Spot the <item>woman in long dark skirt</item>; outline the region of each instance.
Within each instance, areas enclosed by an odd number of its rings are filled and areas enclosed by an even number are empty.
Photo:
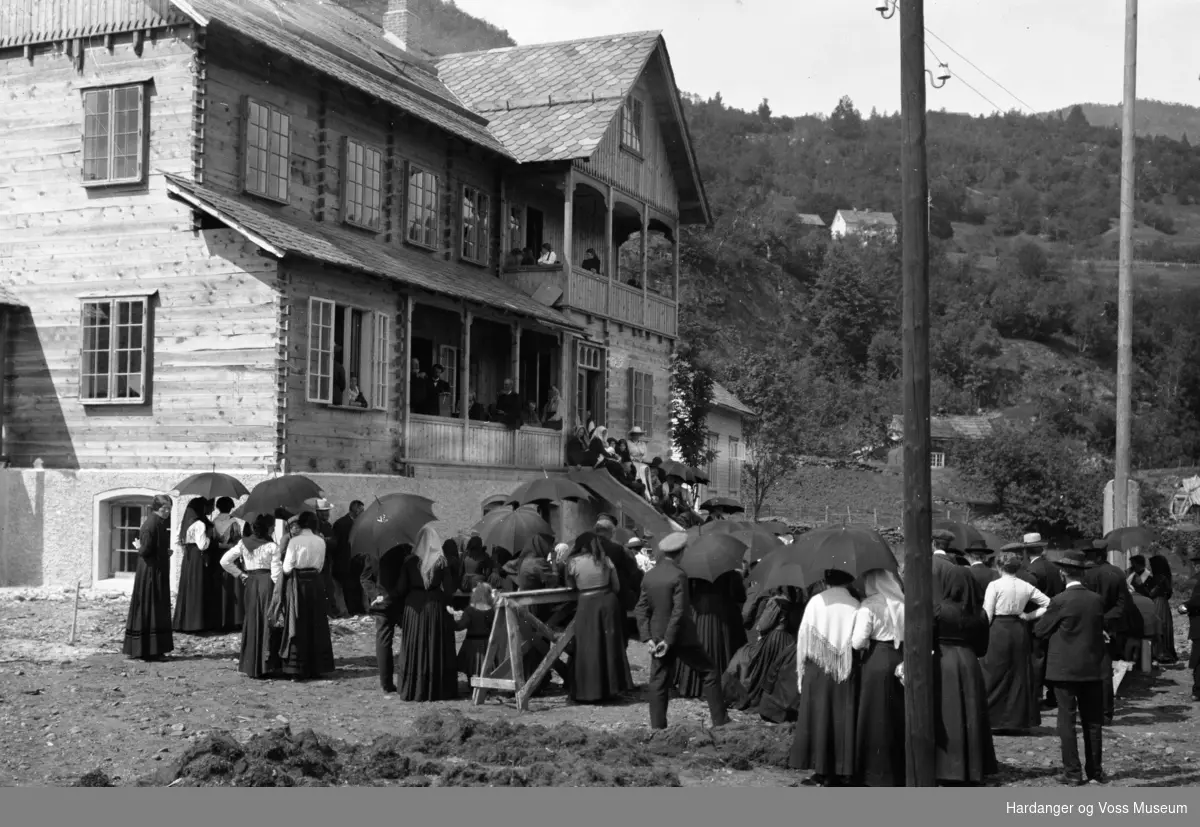
[[[320,524],[315,513],[307,511],[298,516],[299,533],[286,540],[282,566],[286,619],[279,650],[283,672],[296,680],[312,678],[335,671],[335,666],[328,617],[328,601],[322,576],[322,569],[326,552],[325,541],[319,534]]]
[[[634,688],[627,656],[624,624],[625,614],[619,601],[620,579],[599,536],[588,531],[576,539],[572,557],[568,561],[565,576],[566,585],[580,593],[575,612],[575,635],[568,687],[568,699],[580,703],[605,703]]]
[[[486,551],[481,538],[477,533],[467,540],[462,560],[462,575],[459,587],[463,592],[472,593],[477,585],[488,582],[494,568],[494,563]]]
[[[189,503],[185,520],[186,528],[181,532],[183,551],[178,593],[174,612],[173,629],[176,633],[198,635],[217,630],[211,587],[213,579],[208,567],[212,561],[207,553],[212,541],[211,523],[207,519],[207,501],[202,497],[196,497]]]
[[[138,559],[122,651],[129,658],[145,660],[158,660],[173,650],[173,643],[170,596],[170,518],[172,503],[169,497],[160,494],[152,500],[151,512],[141,526],[138,541]]]
[[[953,566],[945,569],[942,576],[940,600],[935,604],[935,638],[937,645],[935,656],[935,705],[938,711],[935,734],[936,748],[936,778],[943,785],[977,785],[998,770],[988,712],[986,687],[979,659],[988,651],[988,629],[986,615],[976,601],[976,585],[967,567]]]
[[[713,582],[697,579],[689,579],[689,601],[702,647],[719,674],[723,674],[735,654],[747,641],[746,632],[741,622],[742,605],[747,601],[744,583],[740,570],[723,574]],[[680,698],[701,698],[703,694],[703,677],[680,661],[676,669],[674,685]]]
[[[799,688],[800,698],[789,763],[792,769],[813,770],[813,777],[805,784],[823,786],[843,785],[855,774],[856,712],[859,678],[854,660],[852,634],[859,603],[848,589],[855,579],[845,572],[829,570],[825,574],[824,581],[828,588],[808,601],[798,634],[796,662],[800,671]]]
[[[863,578],[865,596],[857,614],[852,640],[855,650],[867,652],[860,674],[860,692],[856,729],[857,778],[869,787],[900,787],[906,784],[905,723],[905,702],[902,680],[904,625],[904,596],[898,576],[887,570],[871,570]]]
[[[254,522],[252,536],[244,538],[224,553],[220,561],[221,570],[242,584],[245,603],[239,671],[251,678],[260,679],[268,676],[279,669],[278,645],[280,634],[270,626],[270,609],[274,588],[282,574],[282,562],[277,544],[273,540],[274,519],[272,515],[259,515]]]
[[[1000,577],[988,583],[984,594],[983,607],[990,625],[987,654],[980,662],[985,679],[990,727],[994,732],[1025,732],[1040,723],[1039,688],[1033,687],[1032,633],[1029,623],[1043,615],[1051,600],[1034,585],[1016,576],[1024,566],[1022,556],[1012,552],[1002,552],[999,556]],[[1032,612],[1025,612],[1030,602],[1038,607]]]
[[[1156,616],[1158,620],[1158,633],[1152,644],[1152,653],[1155,660],[1162,665],[1172,665],[1178,661],[1174,637],[1174,614],[1169,603],[1173,593],[1173,581],[1171,568],[1166,558],[1160,555],[1155,555],[1148,560],[1152,576],[1146,585],[1149,597],[1154,601]]]
[[[216,630],[227,633],[241,629],[244,619],[244,593],[245,584],[242,578],[229,573],[221,562],[227,552],[234,548],[242,538],[242,523],[231,515],[235,503],[230,497],[221,497],[216,502],[216,514],[212,520],[213,541],[208,552],[215,564],[206,567],[206,572],[210,573],[211,579],[207,586],[207,596],[212,599]]]
[[[453,578],[438,534],[427,525],[420,533],[413,553],[403,562],[396,596],[403,601],[402,619],[401,674],[397,695],[401,700],[426,702],[457,699],[458,695],[458,673],[456,661],[454,620],[447,610],[454,588]]]
[[[752,620],[753,626],[748,635],[755,638],[741,649],[727,669],[723,685],[723,691],[729,706],[741,710],[756,709],[780,682],[780,662],[790,658],[794,666],[797,631],[803,615],[804,604],[797,588],[783,587],[754,600],[758,610]],[[781,682],[791,686],[789,697],[794,700],[796,696],[797,677],[794,670],[790,678]]]

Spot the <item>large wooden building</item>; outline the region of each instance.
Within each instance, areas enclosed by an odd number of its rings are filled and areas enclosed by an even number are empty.
[[[280,471],[311,474],[339,505],[386,491],[419,491],[438,500],[438,515],[461,528],[475,519],[481,498],[541,470],[561,471],[572,426],[590,419],[619,433],[640,424],[655,454],[669,451],[668,360],[677,332],[679,226],[710,219],[664,41],[654,31],[427,58],[419,57],[420,22],[404,2],[391,2],[381,26],[336,5],[309,0],[7,0],[0,15],[0,427],[7,465],[0,488],[0,585],[120,580],[134,559],[129,544],[150,497],[196,470],[227,470],[251,484]],[[557,392],[565,427],[509,426],[467,417],[473,403],[492,404],[509,379],[523,403],[542,409]],[[426,373],[437,363],[452,391],[433,407],[414,405],[411,365]],[[676,245],[673,275],[646,267],[648,239],[658,232]],[[622,243],[641,244],[642,273],[617,272]],[[517,251],[551,245],[556,264],[529,266]],[[589,248],[601,263],[581,267]]]

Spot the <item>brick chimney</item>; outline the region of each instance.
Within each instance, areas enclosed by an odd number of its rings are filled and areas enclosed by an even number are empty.
[[[389,0],[383,19],[383,25],[387,38],[403,50],[413,52],[418,51],[419,43],[420,20],[416,11],[416,0]]]

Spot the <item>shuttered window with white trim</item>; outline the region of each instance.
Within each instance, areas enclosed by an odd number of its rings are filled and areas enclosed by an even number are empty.
[[[391,319],[386,313],[376,312],[374,316],[374,361],[373,368],[375,380],[374,392],[371,400],[374,410],[387,410],[390,396],[390,388],[389,377],[391,366]]]
[[[336,306],[333,302],[313,297],[309,301],[308,377],[307,396],[308,401],[329,404],[333,404],[333,361],[334,347],[333,342]]]

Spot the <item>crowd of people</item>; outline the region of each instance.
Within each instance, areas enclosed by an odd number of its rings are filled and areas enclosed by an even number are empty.
[[[261,515],[245,525],[231,516],[231,501],[191,500],[177,539],[185,552],[173,618],[169,579],[171,499],[156,497],[139,539],[140,559],[127,623],[125,654],[155,660],[172,651],[172,634],[242,632],[240,671],[251,678],[311,678],[335,671],[329,617],[367,613],[375,619],[379,686],[389,697],[418,702],[459,698],[460,679],[481,675],[499,593],[548,588],[574,588],[578,600],[533,609],[539,622],[559,632],[574,620],[569,662],[554,664],[571,703],[602,705],[634,689],[627,647],[639,640],[650,654],[649,697],[651,727],[665,728],[670,695],[706,700],[714,726],[723,726],[732,707],[776,723],[796,722],[790,766],[812,772],[811,785],[905,785],[904,593],[898,575],[882,568],[855,575],[832,569],[810,588],[759,589],[751,576],[753,563],[709,581],[688,577],[679,563],[691,536],[681,531],[661,539],[654,554],[640,537],[619,545],[609,514],[567,546],[548,534],[533,536],[515,553],[469,533],[444,541],[427,525],[413,545],[398,545],[379,555],[350,556],[349,533],[363,506],[357,500],[335,524],[323,499],[299,514]],[[1041,722],[1041,708],[1056,709],[1065,784],[1103,783],[1102,728],[1114,718],[1113,662],[1136,659],[1144,639],[1162,665],[1176,662],[1171,605],[1173,577],[1165,557],[1134,558],[1127,573],[1107,563],[1104,541],[1050,563],[1043,540],[1034,534],[994,555],[982,547],[957,548],[954,533],[934,532],[936,778],[946,785],[979,784],[998,770],[992,734],[1027,732]],[[517,634],[528,644],[523,674],[532,676],[551,643],[523,623]],[[1178,612],[1188,615],[1190,639],[1200,641],[1200,584]],[[1191,652],[1194,698],[1200,702],[1200,643]],[[1082,725],[1085,755],[1080,763],[1076,725]]]

